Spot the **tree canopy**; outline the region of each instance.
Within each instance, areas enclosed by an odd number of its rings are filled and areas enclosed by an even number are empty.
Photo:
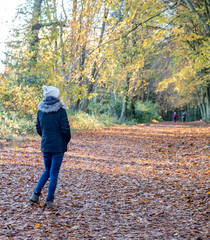
[[[73,111],[81,110],[88,113],[94,108],[101,112],[109,112],[113,114],[117,114],[120,119],[126,119],[129,115],[135,117],[138,101],[151,101],[156,104],[162,116],[164,112],[177,109],[184,110],[199,107],[203,120],[210,120],[209,40],[210,31],[209,18],[210,0],[154,0],[65,0],[27,0],[24,4],[19,6],[16,14],[17,24],[8,40],[5,65],[5,70],[0,79],[2,85],[1,92],[1,101],[5,109],[17,111],[21,114],[34,112],[38,101],[42,98],[40,89],[42,85],[54,85],[60,88],[65,104]],[[14,102],[11,106],[7,103]]]

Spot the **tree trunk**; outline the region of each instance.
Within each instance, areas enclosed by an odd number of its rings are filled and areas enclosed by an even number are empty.
[[[77,101],[73,103],[72,111],[73,109],[73,111],[77,111],[79,109],[80,101],[82,100],[78,99]]]
[[[202,119],[205,121],[206,119],[206,107],[205,103],[202,103],[203,115]]]
[[[61,24],[59,27],[59,38],[60,42],[59,46],[61,54],[61,63],[60,72],[62,76],[66,83],[69,79],[69,77],[67,73],[66,74],[65,65],[65,52],[63,40],[63,27]]]
[[[87,96],[84,100],[84,101],[83,105],[82,110],[86,112],[88,108],[89,102],[89,96],[93,91],[94,93],[94,88],[97,82],[96,82],[97,81],[99,70],[99,68],[97,71],[97,61],[99,53],[98,53],[95,58],[94,62],[93,63],[91,74],[92,79],[93,79],[96,81],[95,82],[90,81],[87,78],[87,86],[88,84],[87,91]],[[108,16],[108,11],[105,7],[104,12],[104,13],[102,25],[101,32],[98,44],[98,48],[99,48],[103,40],[103,38],[105,30],[106,24],[106,20]],[[103,62],[101,66],[103,66]],[[100,48],[99,51],[100,53]]]
[[[126,116],[126,109],[125,111],[126,107],[125,102],[125,98],[124,96],[122,104],[122,108],[120,118],[121,121],[125,120]]]
[[[114,102],[116,106],[117,100],[115,88],[113,92]]]
[[[65,57],[64,50],[63,35],[63,26],[60,25],[60,33],[59,34],[60,38],[60,42],[61,56],[62,70],[65,74],[65,68],[64,70],[65,62]]]
[[[84,68],[84,66],[86,58],[86,45],[83,45],[82,50],[82,51],[79,63],[80,71],[83,72]],[[81,100],[82,99],[77,99],[77,100],[73,105],[73,111],[78,111],[80,106]],[[83,74],[81,73],[78,79],[78,85],[81,86],[82,86],[83,78]],[[80,93],[79,95],[81,95]]]
[[[43,1],[44,0],[35,0],[33,9],[32,18],[31,23],[32,21],[31,33],[30,46],[30,50],[32,54],[32,56],[30,62],[30,68],[36,65],[37,62],[38,50],[39,37],[38,37],[40,29],[41,29],[42,25],[41,25],[39,20],[41,13],[41,5]]]
[[[199,106],[201,114],[201,119],[203,120],[204,113],[202,104],[199,104]]]
[[[135,97],[132,97],[131,102],[131,112],[134,117],[136,117],[135,107],[135,103],[136,103]]]
[[[206,108],[206,120],[210,121],[210,85],[206,87],[206,97],[207,101]]]
[[[73,9],[72,13],[73,17],[72,16],[71,31],[71,37],[70,54],[72,58],[75,54],[76,51],[77,53],[78,48],[78,44],[76,42],[77,30],[76,32],[78,22],[77,21],[77,13],[78,15],[77,10],[77,0],[73,0]],[[78,34],[80,34],[81,28],[81,23],[80,21],[80,26]]]
[[[195,8],[190,0],[184,0],[190,10],[194,12],[194,14],[196,14],[198,16],[199,20],[203,25],[205,28],[207,32],[208,35],[210,31],[210,26],[206,23],[208,22],[205,22],[200,14]]]
[[[87,112],[88,107],[89,103],[89,98],[88,98],[93,89],[93,87],[94,85],[88,81],[88,82],[87,86],[88,84],[87,91],[87,97],[84,98],[83,102],[82,111]]]
[[[204,91],[202,91],[202,95],[201,102],[203,110],[203,120],[205,121],[207,116],[206,115],[206,111],[207,113],[206,109],[207,105],[205,101],[206,93],[204,88]]]
[[[208,111],[209,105],[209,90],[207,86],[204,90],[202,87],[200,95],[197,93],[198,100],[198,104],[201,112],[201,116],[202,120],[205,120],[203,121],[207,120],[207,114],[209,110]]]
[[[148,86],[147,91],[147,102],[149,102],[150,91]]]
[[[130,73],[127,73],[125,88],[125,91],[123,100],[122,109],[121,113],[120,120],[125,120],[127,117],[127,111],[129,98],[129,94],[128,94],[130,86]]]
[[[57,71],[58,67],[58,63],[57,59],[58,53],[58,40],[56,37],[55,42],[55,44],[54,44],[56,59],[55,57],[54,67],[54,71]],[[56,0],[53,0],[54,8],[54,18],[56,21],[57,22],[58,22],[57,15]],[[53,32],[56,32],[56,28],[54,24],[53,27]]]

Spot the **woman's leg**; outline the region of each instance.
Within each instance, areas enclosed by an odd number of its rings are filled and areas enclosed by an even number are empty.
[[[54,198],[54,194],[56,189],[57,183],[59,172],[62,162],[64,154],[65,153],[54,153],[56,154],[52,154],[52,162],[50,172],[50,180],[48,190],[48,194],[47,201],[52,201]]]
[[[45,169],[45,170],[41,176],[36,187],[35,192],[36,193],[41,193],[41,191],[45,184],[49,178],[50,176],[50,172],[52,161],[52,153],[43,153],[42,152],[44,161]]]

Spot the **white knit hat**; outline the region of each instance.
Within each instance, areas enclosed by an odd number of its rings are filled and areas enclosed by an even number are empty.
[[[52,96],[56,97],[57,98],[58,97],[60,92],[59,89],[53,86],[45,86],[45,84],[42,88],[43,90],[43,94],[45,97]]]

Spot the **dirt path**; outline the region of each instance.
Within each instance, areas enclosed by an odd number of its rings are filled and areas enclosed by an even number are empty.
[[[209,125],[198,122],[184,124],[180,123],[174,124],[170,122],[165,122],[158,124],[140,124],[136,126],[107,128],[100,131],[86,133],[74,134],[69,150],[66,154],[60,175],[56,196],[57,209],[53,210],[43,210],[42,205],[45,201],[46,189],[44,189],[41,207],[31,206],[28,200],[43,168],[41,154],[39,149],[40,141],[33,141],[28,143],[24,142],[17,147],[1,146],[0,157],[1,190],[0,195],[0,239],[122,239],[167,239],[171,240],[190,239],[200,239],[205,240],[209,239],[208,231],[209,227],[209,213],[208,206],[210,193],[209,186],[209,175],[210,129]]]

